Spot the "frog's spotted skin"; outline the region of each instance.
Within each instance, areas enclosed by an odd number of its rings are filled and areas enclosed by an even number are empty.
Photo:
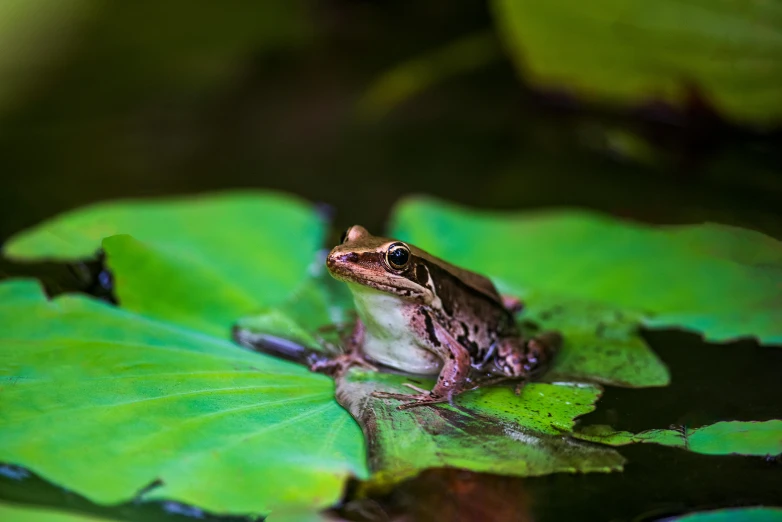
[[[350,349],[355,353],[359,351],[371,360],[411,373],[440,375],[432,392],[410,395],[386,394],[382,396],[413,400],[400,408],[447,401],[457,394],[485,383],[511,379],[524,382],[547,366],[560,344],[559,337],[551,334],[527,341],[520,336],[510,311],[488,278],[452,265],[413,246],[387,238],[372,236],[364,227],[354,226],[345,231],[342,243],[331,251],[326,262],[328,270],[335,278],[347,282],[354,297],[360,322],[353,342],[358,344]]]

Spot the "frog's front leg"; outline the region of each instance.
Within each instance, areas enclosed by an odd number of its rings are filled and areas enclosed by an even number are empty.
[[[418,394],[405,394],[381,392],[374,392],[373,396],[384,398],[400,399],[410,401],[399,405],[398,409],[403,410],[419,406],[447,402],[451,402],[454,396],[464,391],[471,366],[469,351],[461,344],[441,325],[429,317],[427,322],[431,321],[432,326],[429,339],[429,346],[443,361],[443,367],[440,372],[436,383],[432,390],[428,392],[409,384],[405,385],[419,392]]]
[[[339,376],[343,374],[353,366],[360,366],[377,372],[377,368],[366,359],[361,349],[365,333],[365,327],[363,322],[358,318],[355,326],[351,334],[345,343],[345,349],[343,353],[330,359],[316,362],[309,367],[311,371],[323,373],[334,376]]]

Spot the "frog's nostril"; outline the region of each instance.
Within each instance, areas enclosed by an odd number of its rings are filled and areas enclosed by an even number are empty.
[[[327,256],[326,262],[327,266],[332,268],[341,265],[358,262],[358,255],[354,253],[332,253]]]
[[[354,272],[356,271],[357,267],[354,261],[358,260],[359,256],[353,253],[349,253],[337,251],[335,252],[330,252],[326,259],[326,268],[330,275],[338,280],[345,281],[352,281],[356,278]]]

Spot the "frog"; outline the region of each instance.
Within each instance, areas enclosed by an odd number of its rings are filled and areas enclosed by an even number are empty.
[[[403,241],[372,235],[365,227],[354,225],[345,230],[338,243],[326,257],[326,267],[331,276],[347,284],[353,298],[357,314],[356,324],[347,340],[344,353],[328,363],[342,372],[355,365],[377,370],[378,365],[408,374],[436,377],[434,388],[427,390],[406,382],[413,394],[374,391],[374,397],[400,400],[399,409],[444,403],[454,404],[454,397],[466,391],[506,381],[515,382],[517,395],[525,383],[537,377],[549,367],[562,345],[562,336],[556,331],[545,331],[528,338],[520,333],[514,315],[524,306],[517,298],[501,295],[488,277],[447,262]]]

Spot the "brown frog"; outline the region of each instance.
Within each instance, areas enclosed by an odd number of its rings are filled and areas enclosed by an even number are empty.
[[[355,364],[369,365],[371,361],[414,374],[439,376],[431,392],[406,384],[417,392],[411,395],[376,392],[376,396],[406,400],[399,409],[451,401],[454,396],[469,389],[506,380],[517,381],[517,393],[522,385],[547,367],[561,344],[561,337],[555,332],[546,332],[529,340],[521,337],[513,317],[520,304],[517,300],[502,298],[491,281],[482,275],[457,267],[403,242],[372,235],[362,226],[352,226],[342,235],[341,243],[328,254],[326,264],[331,276],[347,283],[353,295],[358,315],[358,321],[345,353],[336,363],[342,369]]]

